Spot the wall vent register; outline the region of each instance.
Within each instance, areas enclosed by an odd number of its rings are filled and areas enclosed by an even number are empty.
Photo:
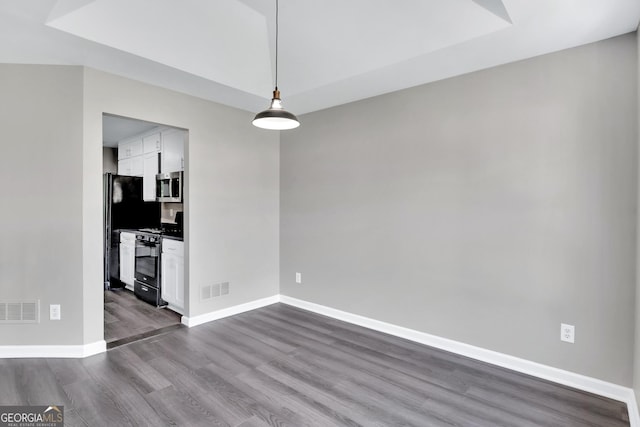
[[[40,301],[38,300],[33,302],[0,302],[0,323],[40,323]]]
[[[229,282],[222,282],[224,283],[219,283],[211,285],[205,285],[201,286],[201,300],[211,299],[211,298],[229,294],[230,288]]]

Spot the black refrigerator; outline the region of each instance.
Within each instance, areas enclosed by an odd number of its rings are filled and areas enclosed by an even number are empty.
[[[143,177],[124,176],[108,173],[103,176],[104,216],[104,288],[108,289],[124,287],[124,283],[119,280],[119,234],[121,229],[134,230],[145,228],[159,228],[161,214],[159,202],[143,202]]]

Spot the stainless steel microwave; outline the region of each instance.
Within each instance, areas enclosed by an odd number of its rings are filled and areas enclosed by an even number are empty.
[[[183,172],[173,172],[169,173],[156,174],[156,200],[160,202],[182,202],[183,180]]]

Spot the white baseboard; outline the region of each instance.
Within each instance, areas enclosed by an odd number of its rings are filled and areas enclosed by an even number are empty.
[[[269,297],[230,307],[200,315],[192,317],[182,316],[182,323],[188,327],[192,327],[212,321],[227,317],[270,305],[280,301],[280,295],[276,295]]]
[[[0,358],[82,358],[101,353],[106,351],[106,342],[104,340],[85,345],[62,345],[58,346],[36,345],[12,346],[0,346]],[[184,325],[191,327],[230,316],[270,305],[280,301],[280,295],[273,295],[273,296],[245,303],[201,315],[192,317],[182,316],[181,321]]]
[[[283,295],[275,295],[269,297],[204,314],[192,317],[182,316],[182,323],[190,327],[260,308],[279,302],[360,326],[406,339],[516,371],[627,403],[631,427],[640,427],[640,414],[633,389],[575,373],[448,339],[328,307]],[[101,353],[106,351],[106,342],[104,340],[85,345],[53,346],[0,346],[0,358],[82,358]]]
[[[22,346],[18,345],[0,346],[0,358],[83,358],[98,354],[106,351],[106,342],[102,340],[90,344],[82,345],[26,345]]]
[[[640,417],[634,391],[633,389],[582,375],[493,351],[384,322],[287,296],[280,294],[280,302],[339,320],[399,337],[492,364],[585,391],[627,403],[631,427],[640,427]]]
[[[632,389],[632,394],[626,402],[629,414],[630,422],[630,427],[640,427],[640,415],[638,405],[635,396],[635,394]]]

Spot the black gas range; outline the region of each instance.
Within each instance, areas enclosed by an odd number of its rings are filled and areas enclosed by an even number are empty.
[[[173,228],[143,228],[135,231],[136,239],[135,250],[134,279],[134,294],[140,299],[157,307],[163,307],[168,304],[161,297],[161,251],[162,239],[165,237],[182,239],[182,229],[177,230]]]
[[[157,229],[146,228],[136,231],[134,275],[134,294],[140,299],[158,307],[166,306],[166,302],[163,301],[161,297],[160,259],[161,247],[161,230]]]
[[[181,239],[183,238],[183,233],[182,228],[178,228],[173,224],[163,224],[163,228],[143,228],[136,231],[136,233],[147,235],[163,236]]]

